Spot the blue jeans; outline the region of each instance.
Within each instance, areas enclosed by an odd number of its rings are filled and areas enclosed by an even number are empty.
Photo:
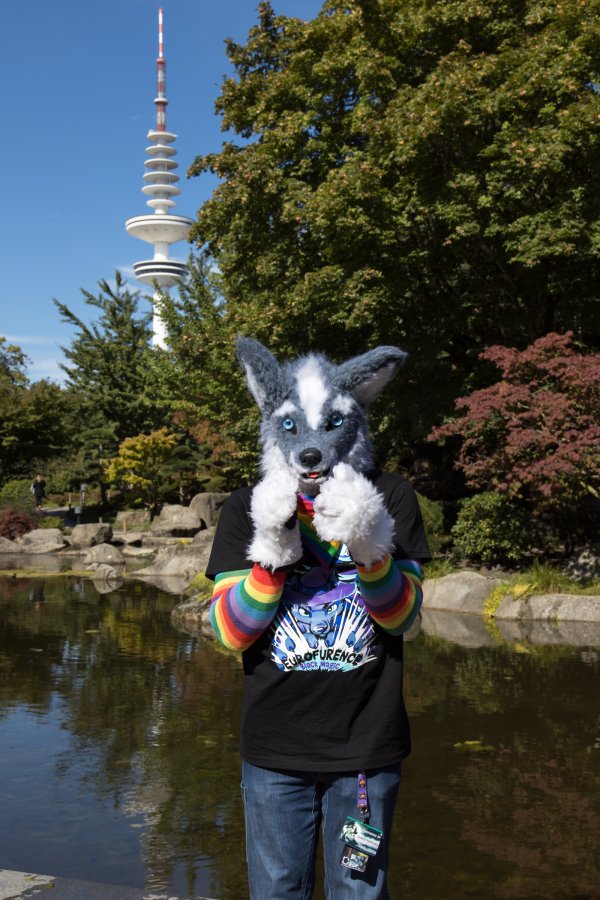
[[[340,835],[346,816],[359,818],[357,808],[357,773],[321,773],[278,771],[261,768],[242,762],[242,792],[245,810],[247,859],[251,900],[309,900],[314,891],[316,854],[321,826],[323,831],[326,900],[389,900],[386,879],[388,852],[394,809],[400,782],[400,764],[366,772],[371,825],[384,831],[384,838],[375,857],[371,858],[363,874],[340,865],[343,847]]]

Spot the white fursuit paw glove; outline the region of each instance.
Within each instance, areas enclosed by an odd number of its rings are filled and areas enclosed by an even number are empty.
[[[320,537],[328,541],[340,541],[346,544],[354,561],[368,568],[392,551],[393,543],[394,521],[385,508],[383,496],[369,480],[346,463],[339,463],[333,468],[332,476],[323,484],[314,504],[314,525]]]
[[[298,524],[293,518],[296,512],[298,481],[290,472],[285,471],[268,473],[253,489],[251,501],[250,514],[254,527],[254,536],[248,551],[250,559],[266,568],[271,570],[289,565],[299,560],[303,554]]]

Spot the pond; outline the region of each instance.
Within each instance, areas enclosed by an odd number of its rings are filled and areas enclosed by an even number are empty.
[[[228,900],[247,898],[243,857],[243,816],[239,789],[238,724],[241,701],[241,672],[238,660],[210,640],[173,629],[169,613],[178,599],[146,585],[126,582],[119,590],[101,596],[87,579],[55,577],[0,580],[0,867]],[[600,766],[599,651],[592,647],[497,645],[470,649],[422,633],[406,646],[406,697],[413,728],[413,754],[406,763],[392,843],[390,886],[392,898],[581,898],[600,897]]]

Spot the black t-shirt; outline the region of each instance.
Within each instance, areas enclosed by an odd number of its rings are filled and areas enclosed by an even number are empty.
[[[329,569],[312,555],[303,539],[304,558],[288,575],[277,615],[265,633],[243,654],[244,682],[241,753],[246,762],[266,768],[313,771],[351,771],[394,764],[410,753],[410,734],[402,693],[403,637],[389,635],[373,621],[362,604],[351,559],[344,547]],[[372,478],[395,522],[393,558],[427,561],[431,558],[416,497],[410,484],[398,474],[379,473]],[[252,487],[233,492],[222,509],[206,574],[211,579],[219,573],[253,568],[247,554],[253,531],[249,512]]]

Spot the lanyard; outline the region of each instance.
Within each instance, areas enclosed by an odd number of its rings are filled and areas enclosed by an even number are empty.
[[[369,817],[368,797],[367,788],[367,780],[365,772],[363,771],[358,773],[357,780],[357,805],[362,822],[367,822]]]

